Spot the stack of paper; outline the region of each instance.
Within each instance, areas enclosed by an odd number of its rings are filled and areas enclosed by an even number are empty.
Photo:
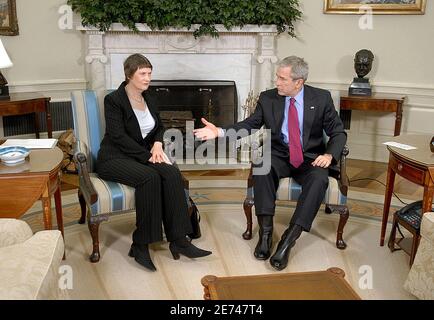
[[[412,150],[417,149],[416,147],[408,145],[395,142],[391,141],[389,142],[385,142],[382,144],[388,145],[394,147],[395,147],[406,150]]]
[[[47,149],[52,148],[56,145],[57,141],[57,139],[7,139],[6,142],[1,145],[1,147],[10,146],[18,146],[27,148],[32,149]]]

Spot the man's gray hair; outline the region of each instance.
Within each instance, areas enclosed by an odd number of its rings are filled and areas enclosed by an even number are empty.
[[[307,80],[309,71],[308,63],[303,60],[305,59],[295,56],[290,56],[281,60],[278,64],[279,68],[292,66],[291,67],[291,76],[293,80],[302,79],[305,81]]]

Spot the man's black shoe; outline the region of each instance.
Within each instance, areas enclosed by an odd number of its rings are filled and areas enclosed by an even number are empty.
[[[257,216],[259,227],[260,227],[259,232],[259,240],[256,246],[254,253],[255,258],[259,260],[265,260],[269,258],[271,254],[272,241],[273,229],[273,216],[265,215],[259,215]]]
[[[288,260],[291,248],[295,245],[296,240],[298,239],[301,234],[303,230],[301,226],[295,224],[291,224],[289,228],[285,230],[279,243],[275,253],[270,259],[270,263],[272,267],[279,271],[285,269],[288,263]]]

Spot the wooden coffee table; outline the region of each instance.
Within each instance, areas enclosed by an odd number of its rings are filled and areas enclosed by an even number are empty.
[[[207,300],[362,300],[358,295],[344,279],[345,274],[343,270],[338,268],[330,268],[324,271],[293,273],[283,273],[268,275],[238,276],[234,277],[217,277],[212,275],[208,275],[202,278],[201,282],[204,287],[204,299]]]

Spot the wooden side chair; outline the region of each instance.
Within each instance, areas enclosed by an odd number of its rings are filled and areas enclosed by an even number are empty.
[[[71,92],[71,96],[74,124],[74,132],[76,140],[75,146],[74,159],[77,165],[79,177],[79,188],[78,195],[81,208],[81,217],[79,223],[83,224],[86,220],[86,211],[89,230],[92,238],[93,248],[90,258],[91,262],[95,263],[100,260],[99,239],[99,226],[102,221],[107,221],[111,215],[130,212],[135,209],[135,205],[134,188],[118,183],[100,179],[95,171],[95,165],[98,152],[105,131],[104,110],[104,97],[109,91],[80,90]],[[184,179],[184,185],[187,200],[189,200],[189,194],[188,181]],[[190,213],[193,211],[194,204],[190,201],[187,201]]]

